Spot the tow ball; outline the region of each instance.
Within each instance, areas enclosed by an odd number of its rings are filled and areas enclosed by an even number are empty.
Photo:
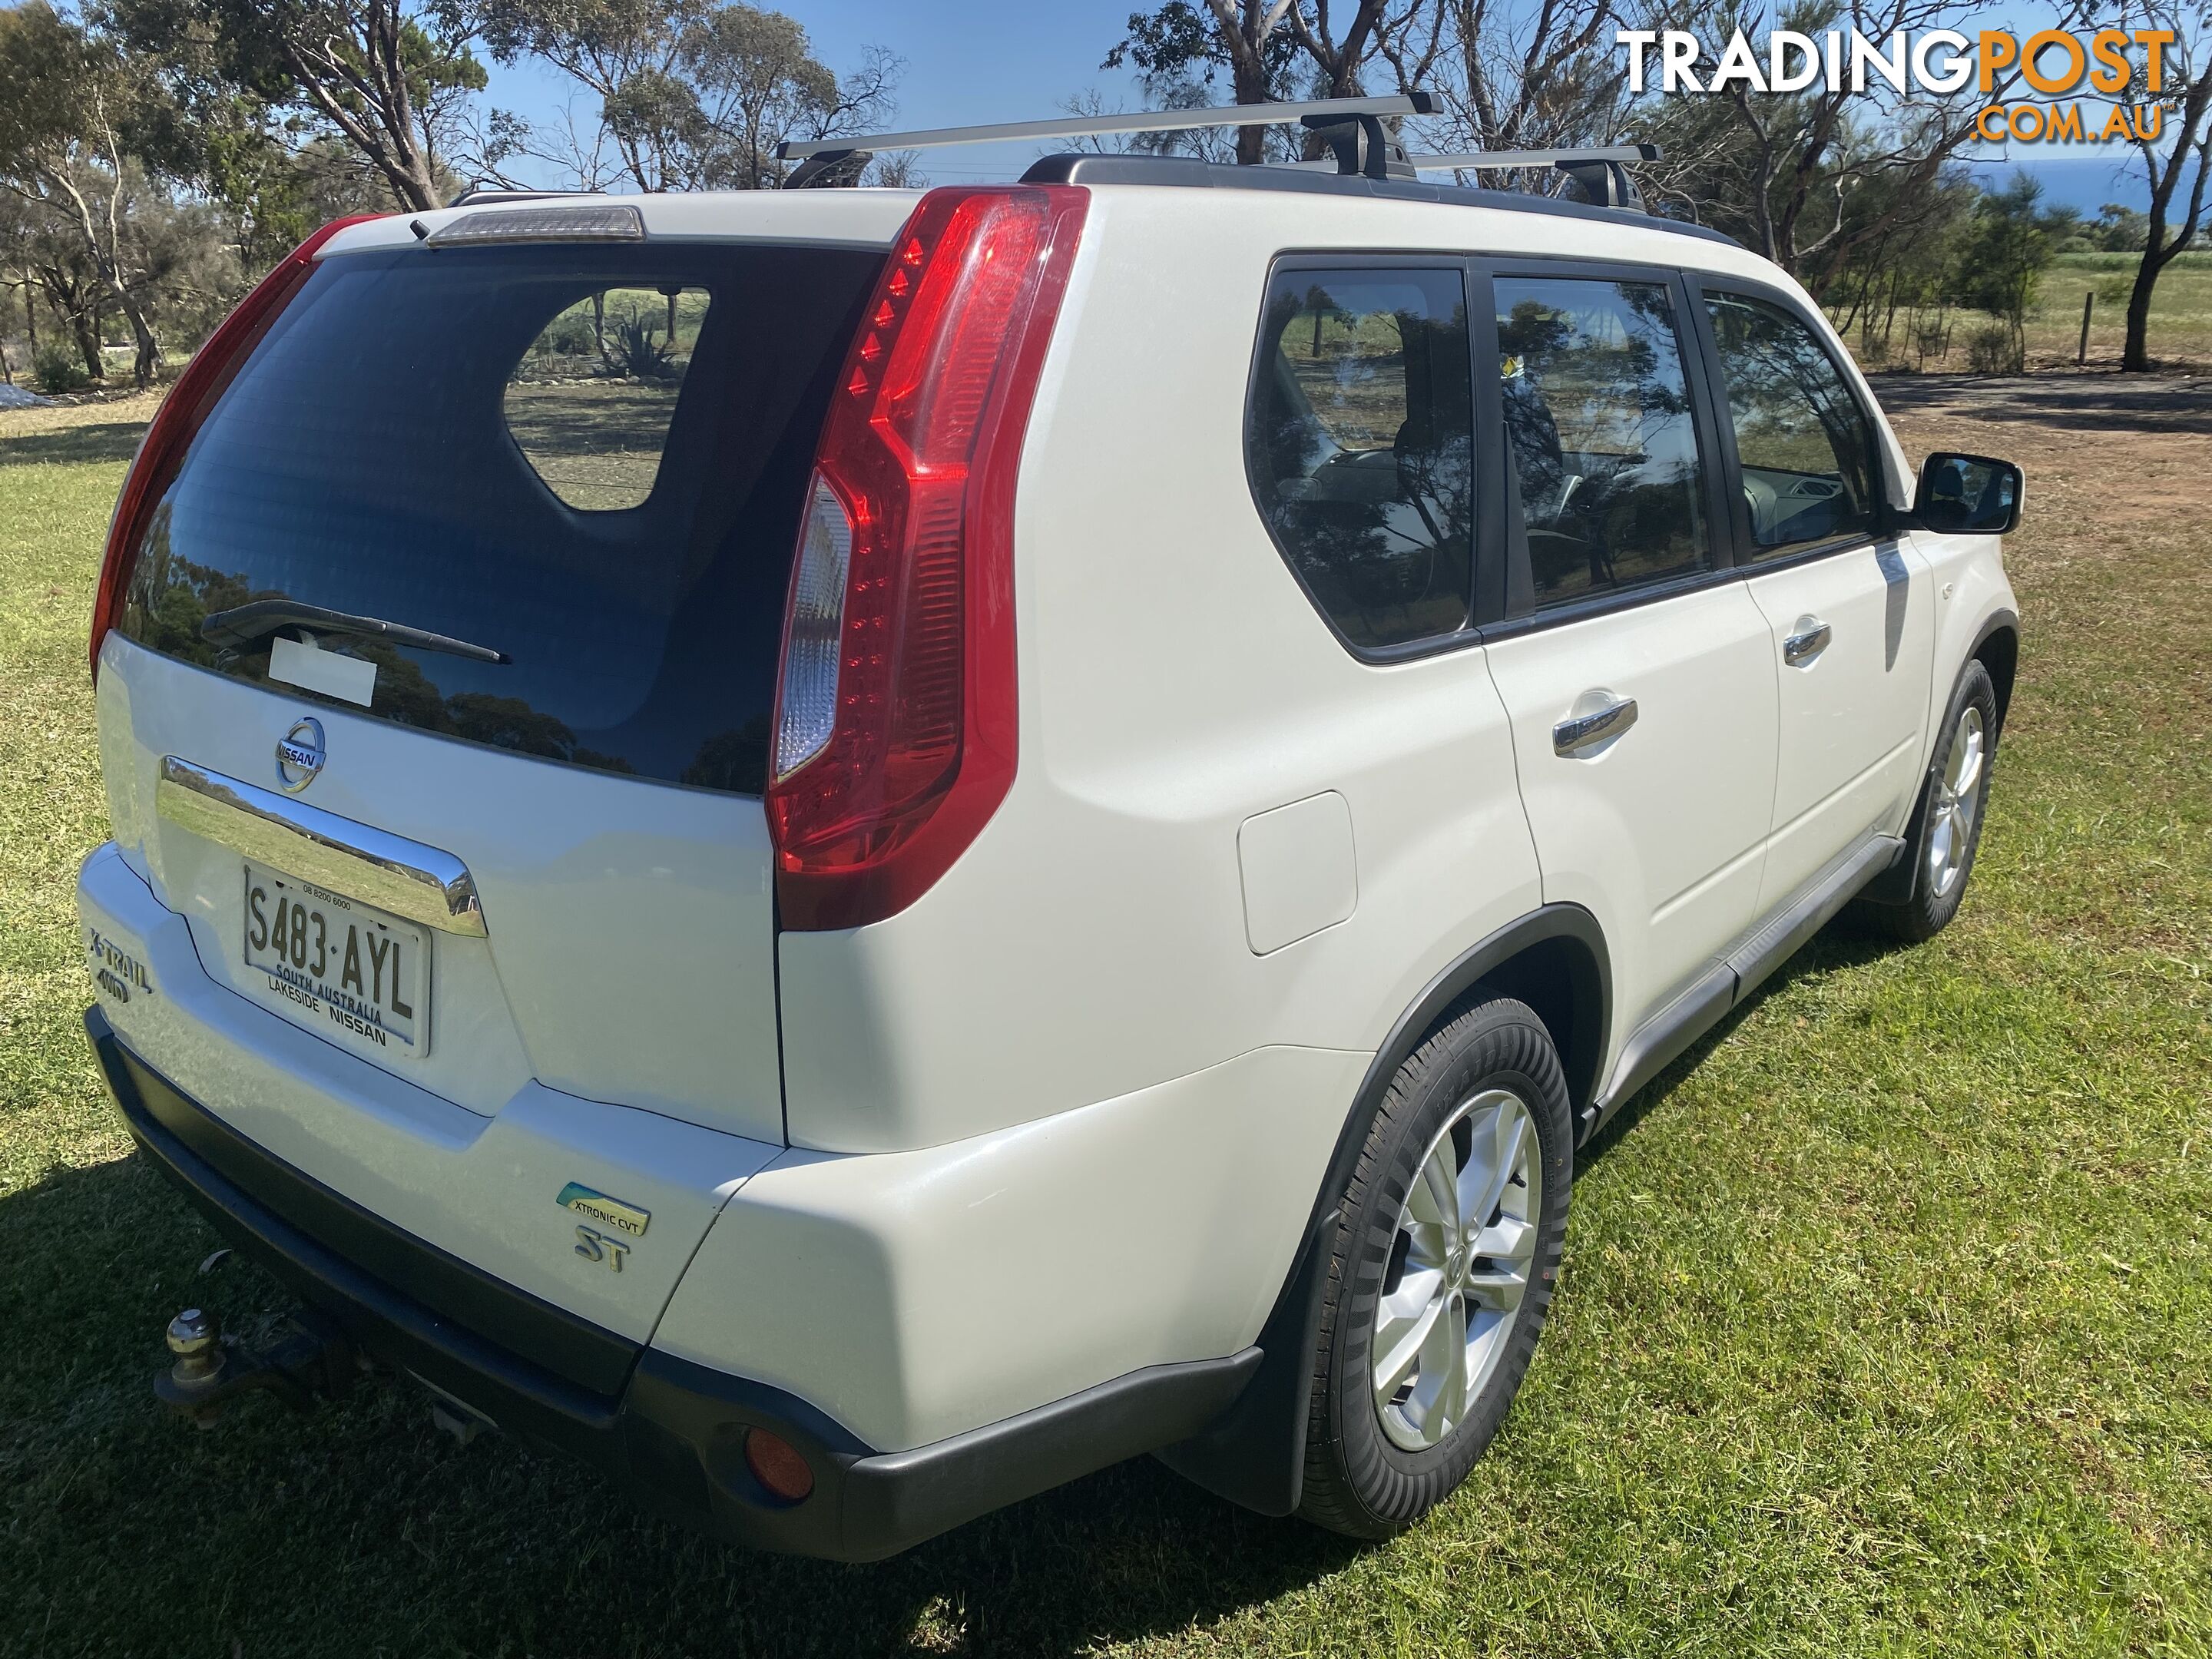
[[[167,1327],[166,1343],[174,1359],[167,1371],[155,1375],[152,1385],[158,1399],[204,1428],[212,1425],[226,1403],[248,1391],[267,1391],[295,1409],[309,1409],[317,1396],[341,1395],[357,1374],[354,1352],[341,1333],[307,1315],[286,1320],[268,1340],[255,1344],[222,1335],[216,1318],[199,1308],[181,1310]]]

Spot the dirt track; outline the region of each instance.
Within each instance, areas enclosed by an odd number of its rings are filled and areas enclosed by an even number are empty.
[[[2046,524],[2054,514],[2075,513],[2099,525],[2193,520],[2212,514],[2212,376],[2055,374],[2006,378],[1875,375],[1871,384],[1913,461],[1936,448],[1991,453],[2018,462],[2027,472],[2028,514]]]

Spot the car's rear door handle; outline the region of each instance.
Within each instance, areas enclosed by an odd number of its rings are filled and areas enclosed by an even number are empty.
[[[1553,726],[1555,752],[1561,756],[1571,756],[1600,743],[1618,737],[1636,724],[1638,710],[1635,698],[1619,698],[1596,711],[1563,720]]]
[[[1832,629],[1830,624],[1814,618],[1802,618],[1799,630],[1786,637],[1782,647],[1785,665],[1799,665],[1819,655],[1832,641]]]

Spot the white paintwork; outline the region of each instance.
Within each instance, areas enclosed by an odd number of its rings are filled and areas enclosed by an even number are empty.
[[[1917,791],[1934,638],[1934,585],[1925,565],[1906,542],[1858,549],[1771,571],[1753,571],[1745,586],[1769,623],[1778,684],[1780,742],[1771,832],[1759,908],[1762,913],[1782,905],[1845,846],[1868,830],[1900,835]],[[1783,659],[1784,641],[1815,620],[1834,630],[1827,647],[1794,666]]]
[[[1491,670],[1513,720],[1522,795],[1535,836],[1546,902],[1580,903],[1599,919],[1611,951],[1616,1040],[1634,1028],[1621,1015],[1657,1010],[1717,959],[1753,921],[1776,775],[1775,650],[1765,620],[1739,583],[1728,583],[1503,640],[1489,647]],[[1595,690],[1636,700],[1638,718],[1622,735],[1571,757],[1554,752],[1553,726],[1596,707]]]
[[[111,635],[103,649],[98,702],[112,793],[120,761],[132,801],[150,803],[161,759],[172,753],[232,778],[276,787],[275,744],[303,714],[323,723],[327,762],[300,799],[459,856],[477,880],[489,937],[434,940],[436,1046],[407,1069],[410,1079],[477,1112],[496,1112],[526,1082],[781,1143],[768,833],[759,801],[570,768],[439,737],[196,670]],[[233,853],[134,805],[116,816],[118,838],[166,903],[190,918],[207,973],[228,984],[243,974],[241,862]]]
[[[1341,794],[1330,791],[1247,818],[1237,832],[1248,941],[1255,955],[1268,954],[1350,918],[1358,905],[1358,881],[1353,828],[1348,806]]]
[[[1426,984],[1471,945],[1549,900],[1585,905],[1608,940],[1614,990],[1607,1052],[1756,923],[1789,884],[1869,825],[1899,828],[1952,684],[1977,632],[2012,599],[1990,540],[1912,535],[1899,550],[1909,586],[1893,654],[1890,583],[1857,554],[1389,666],[1352,658],[1291,579],[1249,497],[1242,443],[1253,337],[1270,263],[1288,251],[1521,252],[1691,269],[1795,286],[1749,252],[1642,226],[1364,197],[1097,187],[1030,424],[1015,510],[1020,769],[998,814],[943,879],[900,915],[857,931],[774,934],[766,825],[757,802],[566,769],[319,708],[331,757],[313,803],[456,854],[478,879],[489,938],[439,941],[436,1048],[403,1079],[339,1050],[234,995],[235,857],[153,817],[153,770],[167,752],[260,783],[301,704],[108,641],[100,684],[101,754],[119,848],[87,865],[85,917],[151,963],[160,991],[112,1011],[131,1046],[254,1139],[412,1231],[612,1329],[805,1396],[878,1448],[923,1445],[1149,1364],[1230,1354],[1257,1335],[1369,1058]],[[635,199],[651,234],[890,244],[914,192],[828,191]],[[572,1179],[654,1211],[622,1279],[574,1257],[554,1193]],[[1599,689],[1638,699],[1635,728],[1571,760],[1552,753],[1551,727]],[[324,257],[410,245],[453,212],[391,216],[343,232]],[[1792,681],[1779,639],[1813,612],[1838,629],[1830,653]],[[1913,469],[1881,427],[1891,499],[1909,503]]]
[[[422,1239],[635,1341],[647,1338],[700,1239],[729,1194],[781,1149],[658,1115],[577,1098],[525,1079],[490,1118],[462,1108],[408,1079],[427,1074],[423,1066],[398,1077],[294,1025],[215,981],[202,969],[187,921],[165,907],[110,842],[88,858],[77,885],[81,921],[146,965],[154,988],[119,1004],[103,993],[100,1003],[122,1041],[146,1063],[265,1150]],[[575,1215],[555,1201],[566,1183],[576,1181],[652,1212],[618,1275],[574,1254]]]
[[[1169,1084],[926,1151],[849,1157],[793,1150],[746,1183],[718,1218],[655,1334],[655,1346],[783,1387],[817,1404],[878,1449],[908,1449],[1006,1417],[1146,1365],[1226,1355],[1249,1343],[1279,1288],[1366,1055],[1270,1047]]]

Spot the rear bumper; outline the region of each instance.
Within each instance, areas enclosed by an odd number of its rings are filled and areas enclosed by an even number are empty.
[[[500,1280],[384,1221],[239,1134],[131,1054],[97,1006],[87,1012],[86,1028],[109,1090],[139,1146],[235,1245],[336,1322],[361,1348],[409,1371],[513,1431],[577,1455],[618,1481],[645,1506],[738,1543],[842,1560],[878,1560],[988,1511],[1118,1461],[1195,1435],[1233,1402],[1259,1364],[1256,1347],[1217,1360],[1149,1367],[1022,1415],[910,1450],[878,1453],[797,1395],[628,1340]],[[813,1493],[797,1504],[781,1503],[752,1480],[742,1455],[744,1432],[756,1425],[781,1436],[805,1454],[817,1478]]]

